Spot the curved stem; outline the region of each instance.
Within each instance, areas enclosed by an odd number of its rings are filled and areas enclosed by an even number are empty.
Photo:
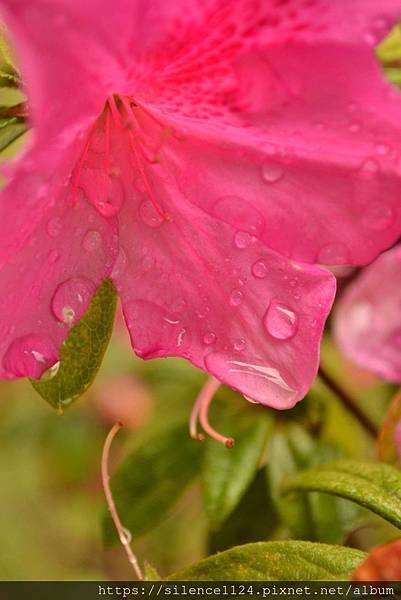
[[[144,578],[136,557],[130,545],[131,535],[127,531],[122,524],[115,504],[110,486],[109,463],[109,456],[111,445],[115,436],[123,425],[121,422],[117,422],[112,428],[108,434],[103,448],[101,464],[101,469],[102,483],[108,507],[121,542],[127,555],[129,561],[138,579],[143,580]]]
[[[228,448],[232,448],[234,445],[234,438],[224,436],[214,429],[209,422],[208,417],[208,412],[210,404],[214,396],[221,384],[217,379],[212,376],[207,381],[196,400],[195,407],[199,401],[199,421],[205,433],[217,441],[223,444]]]
[[[356,419],[368,434],[375,438],[378,436],[378,428],[363,412],[347,393],[337,383],[325,370],[322,366],[320,366],[318,375],[322,381],[338,398],[345,407]]]

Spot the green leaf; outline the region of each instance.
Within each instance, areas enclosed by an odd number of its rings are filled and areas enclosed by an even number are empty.
[[[255,476],[271,425],[271,420],[264,416],[258,416],[258,422],[254,418],[230,423],[228,430],[235,439],[235,447],[228,449],[212,440],[207,440],[202,472],[202,480],[204,492],[205,506],[212,530],[216,530],[234,509]]]
[[[387,65],[392,64],[401,60],[401,28],[398,24],[383,41],[379,45],[376,50],[376,53],[379,60],[383,65]]]
[[[401,472],[390,465],[344,460],[300,473],[287,480],[283,488],[284,492],[296,491],[301,492],[318,491],[342,497],[353,501],[379,515],[397,527],[401,529]]]
[[[366,553],[351,548],[299,541],[275,541],[273,542],[260,542],[236,547],[205,559],[167,578],[169,580],[189,580],[220,581],[229,580],[256,581],[260,580],[273,581],[346,580],[366,557]]]
[[[127,457],[112,479],[111,485],[115,502],[124,526],[137,536],[149,530],[159,523],[187,486],[199,472],[202,445],[190,438],[187,425],[171,426],[171,427],[150,437],[145,438],[140,446]],[[103,535],[105,543],[109,545],[118,541],[113,522],[107,513],[103,519]]]
[[[275,531],[279,524],[279,520],[275,506],[273,505],[268,485],[263,468],[258,471],[251,484],[247,489],[237,506],[218,530],[210,533],[208,546],[209,550],[208,554],[212,554],[236,546],[252,542],[263,541],[274,538]]]
[[[356,507],[340,499],[321,494],[315,494],[304,498],[285,497],[281,495],[282,484],[289,476],[293,476],[305,469],[338,457],[336,451],[330,446],[311,437],[309,433],[299,425],[295,423],[290,423],[285,427],[281,427],[272,436],[269,448],[269,461],[267,473],[275,506],[290,534],[294,537],[332,543],[340,543],[355,523],[357,512]]]
[[[6,148],[19,137],[27,131],[28,127],[24,120],[14,117],[9,118],[0,118],[0,152]]]
[[[82,395],[92,383],[100,366],[112,332],[116,307],[116,293],[111,281],[106,280],[97,291],[88,309],[83,317],[71,330],[61,348],[59,369],[55,372],[54,366],[42,376],[41,380],[31,380],[33,387],[50,405],[61,410],[68,406]]]

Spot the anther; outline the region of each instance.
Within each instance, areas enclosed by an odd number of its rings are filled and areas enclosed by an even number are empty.
[[[195,401],[190,419],[190,433],[192,438],[199,440],[205,439],[203,435],[197,432],[197,424],[198,418],[203,431],[213,439],[223,444],[228,448],[232,448],[236,442],[233,438],[224,436],[215,430],[210,423],[208,419],[208,412],[211,402],[220,386],[220,382],[212,376],[206,382]]]

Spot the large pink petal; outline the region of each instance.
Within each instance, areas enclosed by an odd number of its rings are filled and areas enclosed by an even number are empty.
[[[364,269],[355,281],[351,283],[338,304],[335,314],[334,323],[336,338],[344,353],[360,365],[377,373],[387,379],[397,382],[401,381],[401,247],[397,246],[381,256],[373,263]]]
[[[167,214],[167,220],[163,220],[141,185],[145,182],[140,177],[131,194],[132,202],[126,203],[119,217],[121,248],[112,276],[121,298],[134,349],[139,356],[146,359],[170,356],[184,357],[256,401],[278,408],[290,408],[306,394],[316,374],[319,357],[319,346],[324,322],[331,305],[335,289],[334,278],[327,272],[314,267],[292,263],[271,251],[257,239],[245,231],[237,230],[218,219],[210,217],[189,203],[173,183],[175,164],[170,169],[154,173],[151,184],[158,195],[159,209]]]
[[[118,250],[118,242],[114,204],[109,202],[109,195],[113,195],[113,202],[117,201],[117,188],[123,189],[123,182],[105,174],[103,143],[104,134],[103,127],[104,118],[99,118],[87,142],[78,137],[61,149],[57,144],[50,144],[45,148],[38,146],[31,147],[21,160],[16,163],[14,176],[1,195],[0,214],[0,284],[2,291],[0,306],[0,377],[9,378],[25,376],[38,377],[58,358],[60,345],[68,333],[70,327],[82,316],[98,286],[110,275]]]
[[[401,228],[401,217],[399,205],[401,96],[384,78],[374,55],[372,36],[378,41],[401,13],[400,3],[393,1],[377,7],[372,3],[325,2],[321,1],[301,3],[302,10],[296,11],[298,3],[259,4],[259,11],[267,17],[260,22],[249,17],[240,21],[237,16],[251,3],[238,2],[223,13],[225,20],[211,20],[214,26],[193,32],[187,48],[181,48],[176,58],[154,77],[154,95],[150,90],[144,100],[159,107],[169,123],[184,134],[183,151],[188,156],[182,178],[187,181],[184,191],[188,199],[211,214],[216,200],[223,195],[234,195],[246,201],[262,214],[265,224],[262,240],[273,249],[298,260],[331,264],[364,264],[397,239]],[[231,31],[231,37],[221,35],[224,30]]]

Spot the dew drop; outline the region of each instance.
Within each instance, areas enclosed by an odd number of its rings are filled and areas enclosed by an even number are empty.
[[[363,217],[363,223],[370,228],[374,230],[381,231],[386,229],[391,226],[394,220],[394,212],[392,208],[381,203],[373,203],[375,204],[370,204],[368,208]]]
[[[241,227],[241,231],[249,233],[258,237],[262,234],[265,226],[265,219],[257,209],[250,203],[241,197],[235,196],[226,196],[218,198],[212,209],[213,215],[217,218],[237,228]]]
[[[266,312],[264,319],[264,325],[267,332],[273,337],[279,340],[287,340],[292,338],[296,334],[298,327],[298,318],[295,312],[285,305],[277,301],[273,300],[270,304]]]
[[[157,228],[161,226],[164,220],[162,216],[158,213],[156,209],[153,205],[149,200],[144,200],[139,207],[139,215],[144,224],[152,228]]]
[[[235,388],[240,390],[247,398],[251,398],[257,402],[262,402],[276,408],[288,408],[294,405],[294,402],[297,395],[297,391],[290,374],[281,369],[274,363],[267,364],[249,363],[237,358],[233,359],[232,354],[228,355],[220,352],[210,352],[204,359],[207,370],[226,381]]]
[[[48,261],[50,264],[54,264],[58,261],[60,257],[60,254],[55,248],[48,253]]]
[[[101,235],[98,231],[94,230],[88,230],[84,237],[83,242],[83,246],[86,251],[91,252],[98,250],[101,245],[102,241]]]
[[[47,232],[49,236],[49,237],[54,238],[58,236],[61,232],[63,225],[61,219],[57,217],[50,219],[47,225]]]
[[[94,284],[90,280],[82,278],[72,278],[60,284],[57,288],[52,299],[51,305],[53,313],[58,320],[69,325],[71,325],[82,317],[88,306],[91,298],[96,289]]]
[[[256,262],[255,262],[252,267],[252,274],[257,278],[262,279],[266,277],[268,273],[267,265],[266,265],[264,261],[260,260]]]
[[[116,177],[111,177],[104,175],[103,181],[99,181],[97,185],[87,193],[89,200],[102,216],[108,218],[116,216],[121,209],[124,199],[124,191],[120,180]]]
[[[128,545],[131,543],[132,539],[132,535],[130,531],[126,527],[122,527],[122,529],[120,533],[119,534],[120,540],[123,545]]]
[[[203,340],[204,344],[209,345],[213,344],[216,340],[216,335],[212,332],[208,332],[204,335]]]
[[[238,338],[234,341],[234,345],[233,346],[235,351],[240,352],[241,352],[245,349],[246,345],[246,340],[243,338]]]
[[[358,122],[354,122],[349,125],[348,130],[352,133],[357,133],[361,130],[361,126]]]
[[[148,254],[144,256],[142,260],[142,267],[144,271],[148,271],[152,269],[155,265],[156,261],[154,257],[149,254]]]
[[[49,381],[54,378],[57,374],[59,370],[60,366],[60,361],[57,361],[57,362],[43,373],[40,379],[42,381]]]
[[[349,261],[349,255],[348,250],[344,244],[340,243],[330,243],[323,246],[320,250],[318,254],[318,263],[325,265],[338,265],[347,264]]]
[[[26,376],[38,378],[53,365],[57,360],[57,352],[54,344],[50,337],[42,334],[29,334],[16,339],[10,345],[3,358],[3,365],[6,371],[12,375],[20,377]]]
[[[378,143],[375,148],[377,155],[381,156],[385,156],[389,153],[390,149],[390,147],[386,144],[382,143]]]
[[[234,238],[234,242],[235,246],[239,249],[244,249],[250,246],[252,241],[252,237],[249,233],[240,231],[235,234]]]
[[[364,160],[360,166],[360,172],[362,176],[367,177],[372,177],[376,175],[380,170],[380,166],[379,164],[375,159],[371,158],[368,158]]]
[[[124,272],[126,268],[127,262],[127,257],[123,247],[120,247],[119,252],[111,273],[111,278],[114,279],[122,275]]]
[[[243,299],[243,293],[239,290],[233,290],[230,296],[230,304],[235,307],[239,306],[242,303]]]
[[[284,177],[285,171],[283,167],[280,164],[271,162],[266,162],[261,166],[261,171],[263,180],[267,183],[275,183],[279,181]]]

